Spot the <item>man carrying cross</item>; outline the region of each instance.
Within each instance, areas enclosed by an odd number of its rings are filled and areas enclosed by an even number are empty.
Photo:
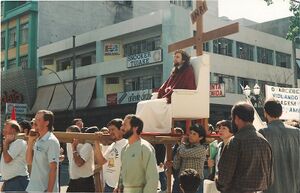
[[[171,96],[173,92],[173,89],[184,89],[195,90],[196,88],[195,78],[193,68],[190,64],[190,57],[185,51],[181,50],[177,50],[175,53],[173,62],[174,66],[170,76],[164,84],[159,88],[158,93],[157,99],[144,101],[138,103],[136,113],[144,122],[144,132],[152,132],[169,133],[172,125],[171,120],[171,111],[169,103],[171,103]]]

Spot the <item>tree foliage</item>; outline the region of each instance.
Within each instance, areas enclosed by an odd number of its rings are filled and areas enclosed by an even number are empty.
[[[300,1],[296,0],[290,0],[290,6],[289,10],[293,13],[293,17],[292,15],[290,19],[290,24],[288,32],[286,38],[293,41],[297,36],[299,39],[300,35]],[[273,0],[263,0],[269,5],[273,3]]]

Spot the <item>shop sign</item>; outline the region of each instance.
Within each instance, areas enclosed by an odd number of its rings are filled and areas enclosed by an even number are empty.
[[[154,50],[156,51],[151,51],[138,54],[127,56],[127,67],[130,68],[141,66],[154,63],[161,62],[162,60],[162,54],[161,50]]]
[[[13,108],[15,105],[16,113],[17,114],[27,114],[27,104],[11,103],[6,103],[6,109],[5,113],[7,114],[11,114]]]
[[[266,93],[266,99],[272,98],[276,99],[281,103],[283,112],[281,117],[280,118],[280,119],[291,120],[300,120],[300,88],[290,88],[278,87],[266,85],[265,87]]]
[[[223,83],[211,83],[210,86],[210,97],[225,97],[225,84]]]
[[[120,104],[137,103],[140,101],[147,100],[151,99],[152,93],[152,89],[145,89],[147,90],[132,91],[126,92],[122,92],[117,94],[117,103]]]
[[[108,106],[117,105],[117,93],[112,93],[114,94],[107,94],[107,104]]]
[[[104,47],[104,52],[105,56],[116,55],[120,55],[120,44],[110,43],[106,43]]]

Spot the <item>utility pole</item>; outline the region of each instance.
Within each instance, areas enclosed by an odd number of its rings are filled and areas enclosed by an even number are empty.
[[[76,36],[74,34],[73,36],[73,58],[72,60],[73,64],[72,62],[73,70],[73,81],[72,79],[73,85],[73,92],[72,96],[73,106],[73,118],[77,117],[76,116],[76,66],[75,59],[76,61],[75,50],[76,52],[75,47],[75,40]]]

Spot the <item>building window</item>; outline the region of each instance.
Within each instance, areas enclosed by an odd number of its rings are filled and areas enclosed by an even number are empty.
[[[289,54],[284,53],[280,52],[276,52],[276,66],[284,67],[287,68],[291,68],[291,55]]]
[[[119,84],[119,77],[107,77],[106,80],[106,84]]]
[[[232,56],[232,51],[233,41],[225,38],[219,38],[221,39],[213,40],[213,52],[219,54],[223,55]]]
[[[266,64],[270,64],[273,65],[273,51],[265,48],[257,47],[257,62]]]
[[[243,94],[243,90],[242,90],[241,86],[245,87],[247,84],[250,88],[254,88],[255,83],[256,85],[256,80],[252,79],[249,79],[238,77],[238,94]]]
[[[129,91],[142,90],[158,88],[161,86],[161,74],[157,74],[159,75],[151,76],[145,76],[130,78],[124,80],[124,88],[125,92]]]
[[[209,42],[204,42],[203,45],[203,51],[209,52],[210,51],[209,48]]]
[[[9,48],[17,47],[16,46],[16,28],[13,28],[9,30]]]
[[[28,66],[28,56],[27,55],[20,58],[20,65],[22,68],[23,69],[27,68]]]
[[[90,65],[92,62],[92,57],[90,56],[84,56],[86,57],[82,57],[81,60],[81,66],[83,66]]]
[[[61,71],[66,70],[71,68],[71,60],[69,59],[65,59],[63,60],[57,61],[57,71]]]
[[[253,55],[254,51],[254,46],[247,44],[239,42],[236,42],[236,50],[237,58],[253,61],[254,59]]]
[[[22,24],[20,27],[20,37],[21,35],[20,39],[21,43],[22,44],[28,43],[28,28],[29,26],[27,22],[26,24]]]
[[[158,36],[156,37],[150,38],[145,40],[137,41],[132,43],[126,44],[124,46],[124,53],[125,57],[127,56],[141,53],[151,51],[160,49],[161,45],[160,36]]]
[[[224,83],[225,87],[225,93],[235,93],[235,78],[234,76],[224,75],[225,74],[212,73],[211,76],[211,82],[214,83]]]
[[[43,65],[52,65],[54,62],[53,58],[47,58],[49,59],[44,59],[43,61]]]
[[[133,91],[140,90],[139,87],[140,89],[139,84],[139,77],[134,77],[136,78],[125,79],[124,82],[124,88],[125,92],[129,91]]]
[[[1,33],[1,50],[5,50],[5,31],[4,31],[2,32]]]
[[[275,86],[275,82],[266,81],[258,80],[258,84],[260,87],[260,94],[261,96],[265,96],[265,85]]]
[[[154,77],[152,76],[144,76],[146,77],[141,77],[140,80],[140,90],[151,89],[154,87]]]
[[[11,59],[13,60],[8,60],[7,70],[8,69],[12,69],[17,67],[16,63],[16,59]]]
[[[280,87],[292,88],[292,85],[283,83],[277,83],[277,86]]]
[[[170,0],[170,3],[175,5],[180,6],[187,8],[192,8],[192,0]]]

